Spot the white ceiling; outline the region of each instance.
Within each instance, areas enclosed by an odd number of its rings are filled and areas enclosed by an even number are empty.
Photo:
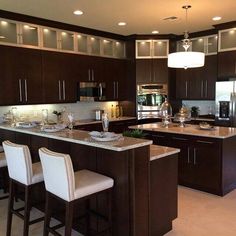
[[[162,34],[174,33],[175,34],[181,34],[185,29],[185,12],[182,8],[183,5],[189,4],[193,6],[188,13],[188,31],[193,32],[209,29],[215,24],[236,20],[236,16],[235,12],[236,6],[236,0],[0,0],[0,9],[9,11],[43,18],[67,23],[96,29],[125,35],[136,34],[150,34],[152,30],[158,30]],[[176,15],[179,19],[173,22],[164,21],[161,19]],[[85,13],[81,16],[77,16],[73,15],[73,11],[79,9]],[[223,20],[216,22],[212,21],[212,16],[221,16]],[[124,21],[128,23],[125,27],[121,27],[116,24],[120,21]]]

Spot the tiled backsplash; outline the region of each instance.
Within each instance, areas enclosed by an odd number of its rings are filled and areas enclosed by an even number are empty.
[[[200,115],[213,114],[214,116],[215,112],[215,101],[209,100],[202,101],[192,100],[184,100],[183,99],[182,104],[186,106],[187,106],[190,110],[192,106],[196,106],[199,107],[200,111]]]
[[[102,109],[110,115],[111,111],[111,107],[113,103],[114,108],[118,103],[116,102],[78,102],[76,103],[60,104],[56,104],[34,105],[30,105],[8,106],[1,106],[0,109],[0,116],[3,116],[4,113],[6,113],[12,109],[12,107],[17,107],[17,116],[25,120],[41,120],[42,114],[42,109],[48,109],[48,114],[49,120],[53,120],[56,121],[56,117],[57,116],[52,113],[54,110],[59,111],[65,110],[65,113],[72,112],[73,112],[75,120],[91,119],[95,119],[95,114],[94,110],[98,109]]]

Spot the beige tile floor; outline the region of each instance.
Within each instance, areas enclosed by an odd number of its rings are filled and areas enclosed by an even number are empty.
[[[228,194],[224,197],[220,197],[202,192],[182,187],[179,187],[179,215],[173,224],[173,230],[164,236],[236,236],[236,190]],[[7,200],[2,200],[0,203],[0,236],[5,236],[6,220]],[[13,225],[12,236],[21,236],[23,227],[22,221],[17,217],[13,217]],[[30,236],[42,236],[43,223],[39,223],[34,225],[30,226]],[[33,216],[41,214],[35,209],[33,209]],[[73,236],[80,235],[73,231]],[[63,233],[63,228],[59,232]]]

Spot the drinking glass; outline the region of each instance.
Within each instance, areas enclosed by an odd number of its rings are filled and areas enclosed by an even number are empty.
[[[48,124],[48,109],[42,109],[42,125],[44,125]]]
[[[107,113],[103,113],[102,116],[102,124],[103,130],[104,132],[108,132],[109,127],[109,123],[108,114]]]
[[[69,122],[68,127],[71,131],[73,128],[74,115],[71,111],[69,114],[68,112],[68,118]]]

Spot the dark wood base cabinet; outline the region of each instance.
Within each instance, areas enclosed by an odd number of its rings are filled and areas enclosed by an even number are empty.
[[[74,170],[88,169],[108,176],[114,179],[115,184],[113,190],[113,194],[112,198],[113,204],[113,236],[160,236],[168,232],[172,227],[172,220],[177,217],[177,155],[159,159],[150,162],[150,146],[146,146],[125,151],[118,152],[64,141],[28,134],[0,129],[0,141],[9,140],[16,143],[28,145],[32,154],[34,162],[39,161],[38,150],[41,147],[46,147],[54,151],[70,154],[72,161]],[[107,214],[106,197],[100,195],[93,198],[91,204],[92,209],[97,211],[102,214]],[[106,225],[103,221],[92,217],[90,226],[95,232],[97,229],[101,231],[105,229]],[[84,214],[84,202],[82,202],[75,214],[79,216]],[[78,225],[78,220],[73,227],[83,233],[84,221]],[[63,220],[62,215],[54,216],[60,220]],[[57,204],[57,208],[61,208],[61,204]],[[40,192],[44,195],[43,191]]]
[[[178,160],[178,180],[179,184],[196,189],[218,195],[222,196],[233,190],[236,186],[236,144],[236,136],[223,139],[196,136],[175,134],[159,132],[144,132],[148,134],[146,138],[153,139],[154,144],[173,147],[181,149]]]

